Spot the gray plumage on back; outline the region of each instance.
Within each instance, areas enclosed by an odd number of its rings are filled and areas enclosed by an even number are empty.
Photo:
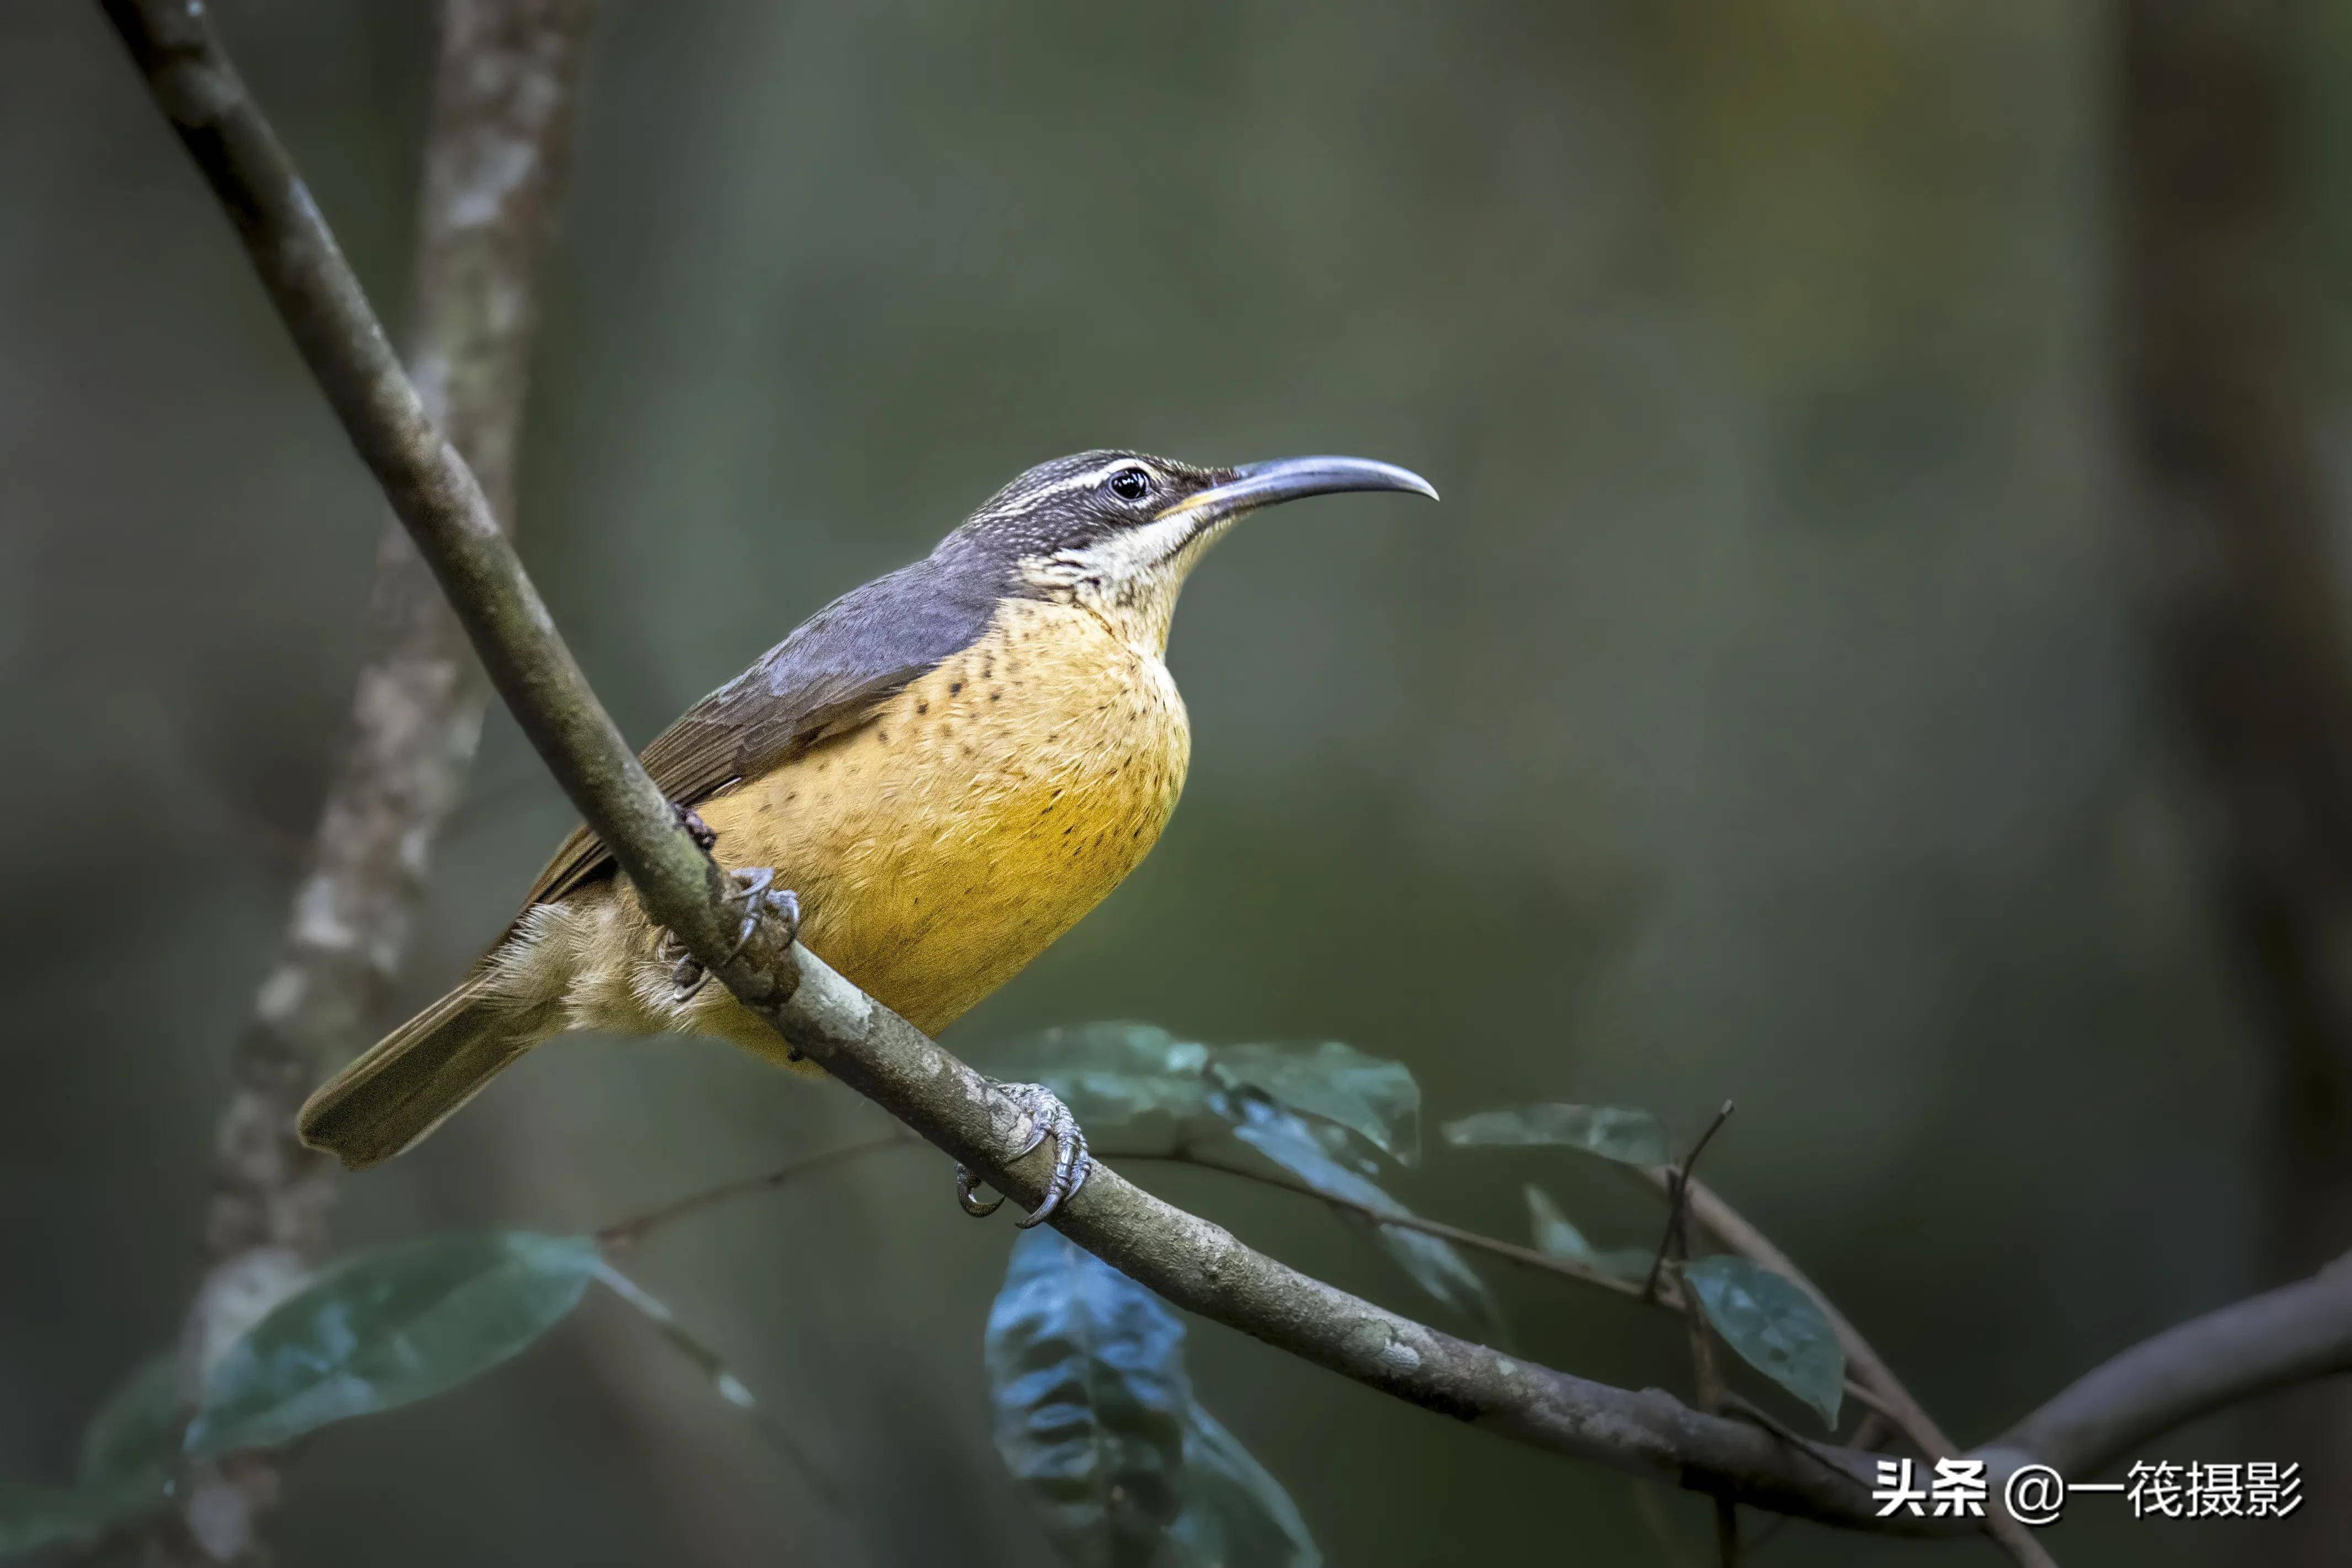
[[[856,728],[877,706],[933,667],[979,639],[1002,596],[992,584],[971,582],[944,570],[935,554],[855,589],[816,613],[737,678],[702,699],[646,748],[641,758],[656,785],[679,805],[691,806],[747,778],[782,764],[826,738]],[[551,901],[613,870],[613,861],[585,826],[574,830],[535,881],[524,906]]]

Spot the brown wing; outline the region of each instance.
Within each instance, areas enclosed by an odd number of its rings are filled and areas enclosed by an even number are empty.
[[[672,802],[690,806],[722,792],[743,778],[757,776],[790,762],[822,741],[863,726],[881,705],[929,667],[887,671],[866,687],[799,716],[799,724],[758,712],[759,703],[735,698],[732,686],[705,698],[646,748],[640,758],[656,784]],[[523,906],[556,901],[584,884],[611,875],[614,860],[594,833],[583,824],[572,832],[534,881]]]
[[[737,679],[703,699],[646,747],[640,757],[656,783],[673,802],[691,805],[790,762],[821,742],[863,726],[884,702],[942,660],[978,641],[999,601],[1000,584],[937,554],[865,585],[822,609]],[[535,881],[523,908],[552,901],[614,871],[614,862],[601,842],[584,825],[573,830]]]

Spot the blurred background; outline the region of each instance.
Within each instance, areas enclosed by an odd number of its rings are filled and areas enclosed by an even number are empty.
[[[2352,1054],[2352,716],[2339,619],[2346,444],[2352,11],[2324,4],[1556,0],[1446,5],[613,3],[594,37],[520,460],[521,549],[610,709],[639,742],[842,589],[911,558],[1021,468],[1097,444],[1219,462],[1334,449],[1408,463],[1446,500],[1318,502],[1245,525],[1193,579],[1170,650],[1196,731],[1186,799],[1157,853],[1103,909],[946,1038],[968,1058],[1042,1024],[1135,1016],[1206,1041],[1337,1038],[1414,1067],[1434,1119],[1530,1098],[1643,1104],[1687,1133],[1732,1097],[1712,1179],[1824,1284],[1956,1436],[1982,1440],[2134,1339],[2309,1269],[2352,1243],[2345,1085]],[[85,1415],[131,1363],[175,1337],[201,1260],[205,1175],[234,1043],[276,944],[348,710],[383,506],[96,7],[49,0],[0,10],[0,847],[13,894],[0,909],[0,1476],[62,1479]],[[665,1231],[632,1263],[850,1483],[830,1511],[677,1360],[606,1301],[492,1379],[308,1444],[271,1531],[288,1562],[1032,1563],[1039,1530],[990,1448],[979,1338],[1009,1233],[958,1215],[940,1159],[890,1153]],[[347,1184],[336,1226],[346,1246],[467,1223],[576,1228],[887,1125],[850,1093],[788,1079],[717,1044],[583,1041],[536,1055],[417,1154]],[[1201,1394],[1288,1486],[1334,1563],[1669,1563],[1623,1480],[1465,1430],[1201,1324],[1192,1354]],[[434,44],[430,7],[409,0],[219,0],[216,20],[387,317],[404,299]],[[2084,1505],[2046,1542],[2069,1565],[2341,1563],[2346,1394],[2274,1397],[2169,1438],[2147,1458],[2303,1460],[2312,1498],[2295,1526],[2148,1521]],[[436,995],[494,933],[571,814],[509,722],[494,714],[398,1003]],[[1520,1351],[1592,1377],[1685,1389],[1680,1330],[1617,1303],[1493,1269]],[[1655,1213],[1555,1157],[1437,1150],[1398,1193],[1424,1213],[1517,1238],[1522,1183],[1541,1179],[1605,1242],[1647,1243]],[[1299,1267],[1418,1315],[1435,1310],[1318,1205],[1190,1171],[1137,1174]],[[1795,1526],[1763,1562],[1988,1561],[1982,1542],[1905,1547]],[[1703,1501],[1664,1498],[1687,1553],[1706,1542]]]

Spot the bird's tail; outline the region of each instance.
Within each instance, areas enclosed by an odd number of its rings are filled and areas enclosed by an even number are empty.
[[[422,1140],[535,1043],[537,1036],[519,1029],[521,1021],[511,1007],[494,1004],[478,978],[457,988],[383,1038],[315,1091],[300,1110],[297,1128],[305,1145],[334,1152],[347,1168],[359,1169],[389,1159]]]

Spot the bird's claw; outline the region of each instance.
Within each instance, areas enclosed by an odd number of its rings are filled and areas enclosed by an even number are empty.
[[[672,803],[679,824],[694,840],[698,847],[707,852],[715,845],[718,836],[692,808],[681,803]]]
[[[772,915],[784,922],[786,945],[796,940],[801,920],[800,901],[793,889],[773,888],[777,873],[770,868],[743,868],[728,873],[736,886],[729,900],[744,907],[737,940],[723,960],[730,963],[742,952],[759,929],[762,919]],[[686,948],[673,931],[663,931],[657,954],[671,964],[671,983],[677,1000],[684,1001],[708,979],[708,971]],[[690,832],[709,832],[695,816],[682,810],[681,821]]]
[[[974,1194],[981,1182],[978,1174],[968,1166],[959,1163],[956,1168],[958,1204],[969,1216],[983,1219],[993,1215],[1003,1205],[1002,1195],[982,1201]]]
[[[725,958],[730,962],[741,953],[758,930],[764,916],[774,915],[786,926],[785,945],[796,940],[802,914],[797,895],[793,889],[773,888],[777,873],[771,868],[743,868],[729,873],[738,887],[730,900],[745,907],[737,939]]]
[[[1043,1223],[1084,1184],[1093,1164],[1083,1131],[1066,1106],[1049,1089],[1035,1083],[998,1084],[992,1086],[1029,1118],[1032,1136],[1014,1155],[1021,1158],[1040,1146],[1049,1135],[1056,1141],[1055,1168],[1037,1207],[1015,1226],[1026,1229]],[[974,1195],[982,1179],[971,1168],[960,1163],[956,1170],[959,1205],[967,1215],[983,1218],[993,1214],[1004,1200],[1000,1196],[983,1201]]]

